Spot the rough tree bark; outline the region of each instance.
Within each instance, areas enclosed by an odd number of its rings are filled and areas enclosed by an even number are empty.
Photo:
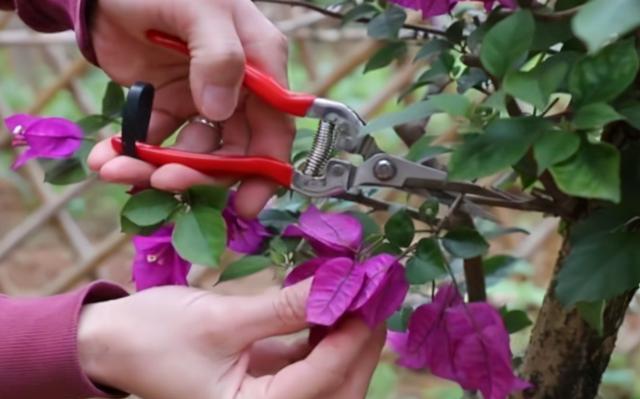
[[[535,386],[523,394],[523,398],[548,399],[591,399],[597,396],[601,378],[607,366],[616,341],[617,333],[622,322],[627,308],[636,290],[630,291],[609,301],[605,309],[604,318],[604,330],[601,336],[583,320],[575,309],[567,310],[556,299],[554,291],[556,277],[562,265],[562,261],[570,249],[566,239],[562,248],[554,270],[554,277],[549,287],[532,333],[531,340],[524,361],[522,369],[523,376]]]

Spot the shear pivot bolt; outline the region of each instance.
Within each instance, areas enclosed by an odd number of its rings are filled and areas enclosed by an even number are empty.
[[[383,159],[378,161],[375,165],[373,170],[375,177],[382,181],[386,181],[392,179],[396,174],[396,169],[394,164],[390,160],[386,159]]]

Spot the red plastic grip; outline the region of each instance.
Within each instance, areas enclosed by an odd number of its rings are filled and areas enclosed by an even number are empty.
[[[160,147],[138,142],[136,146],[136,153],[138,158],[148,163],[158,166],[175,163],[187,166],[210,176],[234,177],[240,179],[255,177],[267,179],[287,188],[291,187],[294,172],[292,165],[272,158],[262,157],[230,156],[224,156],[186,152],[165,147]],[[122,154],[123,148],[121,137],[112,137],[112,146],[117,153]]]
[[[292,92],[282,87],[275,79],[261,71],[247,62],[245,66],[244,85],[264,101],[273,107],[285,113],[298,116],[305,116],[316,98],[315,96],[308,94]],[[179,52],[186,55],[190,55],[190,51],[187,44],[179,38],[167,34],[156,30],[149,30],[146,34],[149,41],[162,46]]]

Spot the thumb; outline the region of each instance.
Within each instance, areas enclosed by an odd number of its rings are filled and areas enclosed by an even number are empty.
[[[288,334],[302,330],[307,327],[306,316],[306,305],[311,285],[311,278],[302,282],[275,292],[248,298],[236,298],[242,302],[235,305],[238,311],[234,324],[240,340],[244,343],[251,343],[264,338]]]
[[[219,121],[228,119],[233,113],[237,105],[244,72],[245,59],[242,45],[235,29],[232,16],[219,10],[214,13],[208,14],[202,11],[202,15],[197,18],[189,34],[189,45],[191,54],[190,73],[190,86],[196,107],[200,113],[209,119]]]

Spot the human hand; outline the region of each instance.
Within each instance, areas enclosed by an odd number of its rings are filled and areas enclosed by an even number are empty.
[[[272,338],[305,329],[305,305],[311,284],[303,282],[274,293],[251,297],[220,296],[204,291],[183,287],[162,287],[147,290],[122,299],[86,305],[81,314],[78,335],[81,367],[93,381],[149,399],[172,399],[179,398],[202,399],[351,399],[364,398],[385,339],[384,326],[372,332],[358,319],[347,320],[312,349],[305,343],[286,345]]]
[[[287,40],[249,0],[196,0],[186,1],[164,0],[101,0],[96,4],[92,28],[92,40],[100,67],[116,82],[126,85],[142,80],[154,84],[156,91],[148,138],[151,144],[160,144],[191,117],[200,114],[212,120],[225,121],[221,132],[198,123],[187,123],[177,136],[176,147],[187,151],[224,154],[250,154],[288,160],[294,133],[291,119],[268,106],[255,96],[241,89],[245,59],[277,80],[282,86],[287,86]],[[89,165],[107,181],[144,186],[150,185],[166,191],[181,191],[196,184],[215,183],[228,185],[234,183],[228,179],[214,179],[188,167],[172,164],[157,168],[138,160],[117,155],[106,141],[93,148]],[[275,191],[276,185],[260,179],[246,179],[238,189],[237,212],[245,218],[255,217]],[[149,42],[144,33],[150,29],[156,29],[178,37],[188,43],[192,59]]]

